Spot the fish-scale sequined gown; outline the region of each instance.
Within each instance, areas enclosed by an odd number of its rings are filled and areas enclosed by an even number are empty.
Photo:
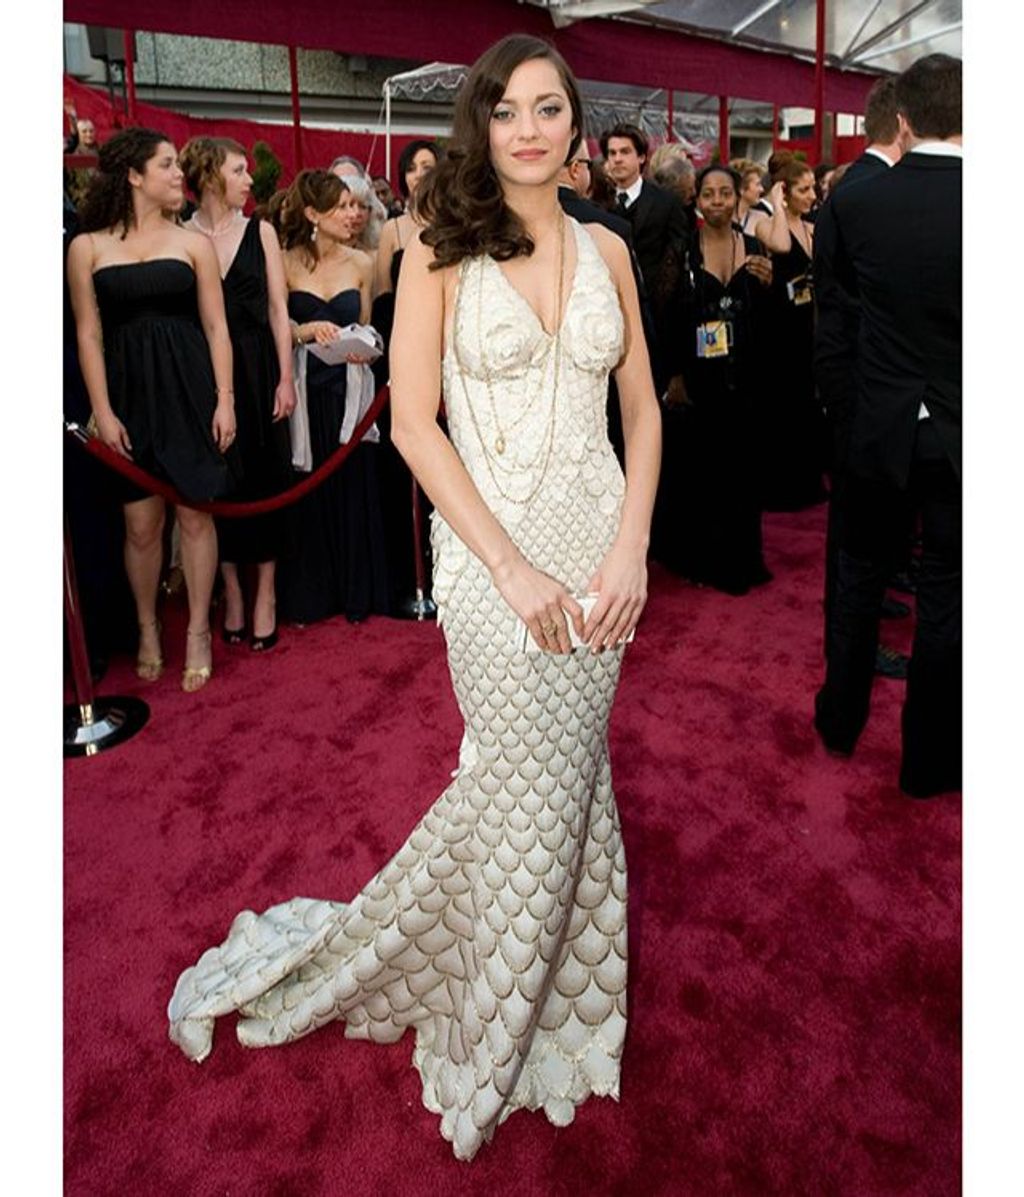
[[[180,976],[169,1007],[171,1038],[197,1062],[209,1054],[215,1016],[239,1009],[238,1037],[245,1046],[280,1045],[341,1017],[348,1036],[390,1043],[415,1027],[414,1064],[422,1078],[424,1106],[441,1115],[441,1131],[460,1159],[470,1159],[513,1109],[543,1109],[552,1123],[565,1126],[589,1094],[617,1097],[626,1022],[627,935],[625,857],[610,775],[606,732],[623,650],[595,655],[585,648],[563,655],[517,651],[517,618],[497,592],[486,569],[436,513],[433,526],[435,590],[454,688],[466,724],[457,772],[393,859],[349,902],[295,898],[258,915],[246,910],[234,920],[227,939]],[[487,256],[464,261],[442,377],[452,442],[480,491],[527,559],[581,594],[616,536],[625,484],[606,430],[607,375],[623,351],[623,321],[613,280],[586,228],[569,221],[579,251],[559,338],[550,336],[495,262]]]

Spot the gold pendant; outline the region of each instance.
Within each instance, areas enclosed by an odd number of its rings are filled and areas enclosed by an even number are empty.
[[[495,447],[496,451],[499,455],[503,455],[506,447],[505,436],[499,432],[495,442]]]

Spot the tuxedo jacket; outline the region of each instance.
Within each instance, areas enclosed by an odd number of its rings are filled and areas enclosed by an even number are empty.
[[[858,333],[859,305],[838,283],[831,268],[836,249],[836,229],[830,197],[819,210],[815,221],[813,270],[816,311],[814,347],[814,370],[819,399],[828,414],[835,438],[836,455],[832,470],[841,469],[846,454],[856,389],[856,346]],[[835,190],[847,188],[892,169],[874,154],[864,153],[848,167]]]
[[[923,402],[958,477],[961,469],[962,305],[962,159],[910,152],[897,164],[851,186],[840,185],[829,203],[834,230],[817,249],[821,267],[859,307],[854,351],[856,389],[850,423],[848,470],[858,476],[906,487],[916,439],[919,409]]]
[[[687,241],[690,227],[683,205],[675,195],[645,179],[638,197],[623,214],[633,229],[633,245],[648,292],[655,286],[666,250],[669,245]]]

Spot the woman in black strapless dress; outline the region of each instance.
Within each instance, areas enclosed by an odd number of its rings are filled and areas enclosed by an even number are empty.
[[[278,571],[278,603],[283,619],[304,624],[342,613],[353,623],[373,613],[390,614],[391,602],[378,470],[380,445],[366,442],[359,444],[339,469],[302,500],[287,509],[290,545]],[[281,224],[294,344],[329,343],[345,325],[369,320],[372,262],[367,255],[345,244],[352,238],[345,182],[325,171],[303,171],[297,176],[282,207]],[[305,378],[313,469],[337,449],[347,401],[346,364],[329,365],[307,352]],[[365,359],[352,357],[352,364],[366,364]]]
[[[68,272],[82,368],[98,436],[112,449],[171,484],[190,500],[209,500],[225,495],[232,486],[231,462],[224,457],[235,437],[231,352],[215,255],[205,240],[176,226],[164,213],[180,209],[184,196],[175,148],[162,133],[134,127],[114,136],[100,150],[98,175],[81,211],[83,232],[69,247]],[[163,668],[156,600],[162,561],[163,499],[133,487],[125,489],[126,563],[141,632],[136,672],[143,680],[156,680]],[[181,504],[178,509],[183,567],[189,598],[189,620],[182,687],[189,692],[205,685],[212,673],[209,609],[218,553],[212,517]]]
[[[283,492],[291,483],[291,452],[287,418],[295,407],[290,329],[281,249],[271,226],[255,218],[247,221],[242,214],[252,183],[244,147],[228,138],[194,138],[182,149],[181,161],[189,188],[200,202],[187,227],[203,234],[212,242],[220,267],[228,325],[232,343],[238,452],[243,476],[235,498],[258,499]],[[245,605],[238,565],[256,565],[257,585],[253,603],[251,648],[263,652],[276,644],[275,570],[284,542],[286,516],[282,510],[253,517],[216,520],[226,604],[222,635],[227,644],[241,644],[246,634]]]

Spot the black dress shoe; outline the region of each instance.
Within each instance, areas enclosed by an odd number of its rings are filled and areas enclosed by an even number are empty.
[[[229,628],[226,624],[222,627],[221,638],[225,644],[231,646],[235,646],[243,643],[247,637],[247,631],[245,625],[236,629]]]
[[[883,600],[880,611],[881,618],[886,619],[900,619],[908,617],[911,613],[910,605],[887,596]]]
[[[815,714],[813,722],[817,733],[829,755],[841,758],[850,758],[853,754],[856,738],[852,741],[847,737],[840,737],[830,730],[826,730],[827,721],[822,714],[822,691],[815,696]]]
[[[897,680],[906,680],[909,661],[908,656],[893,649],[880,645],[876,652],[875,673],[886,678]]]

